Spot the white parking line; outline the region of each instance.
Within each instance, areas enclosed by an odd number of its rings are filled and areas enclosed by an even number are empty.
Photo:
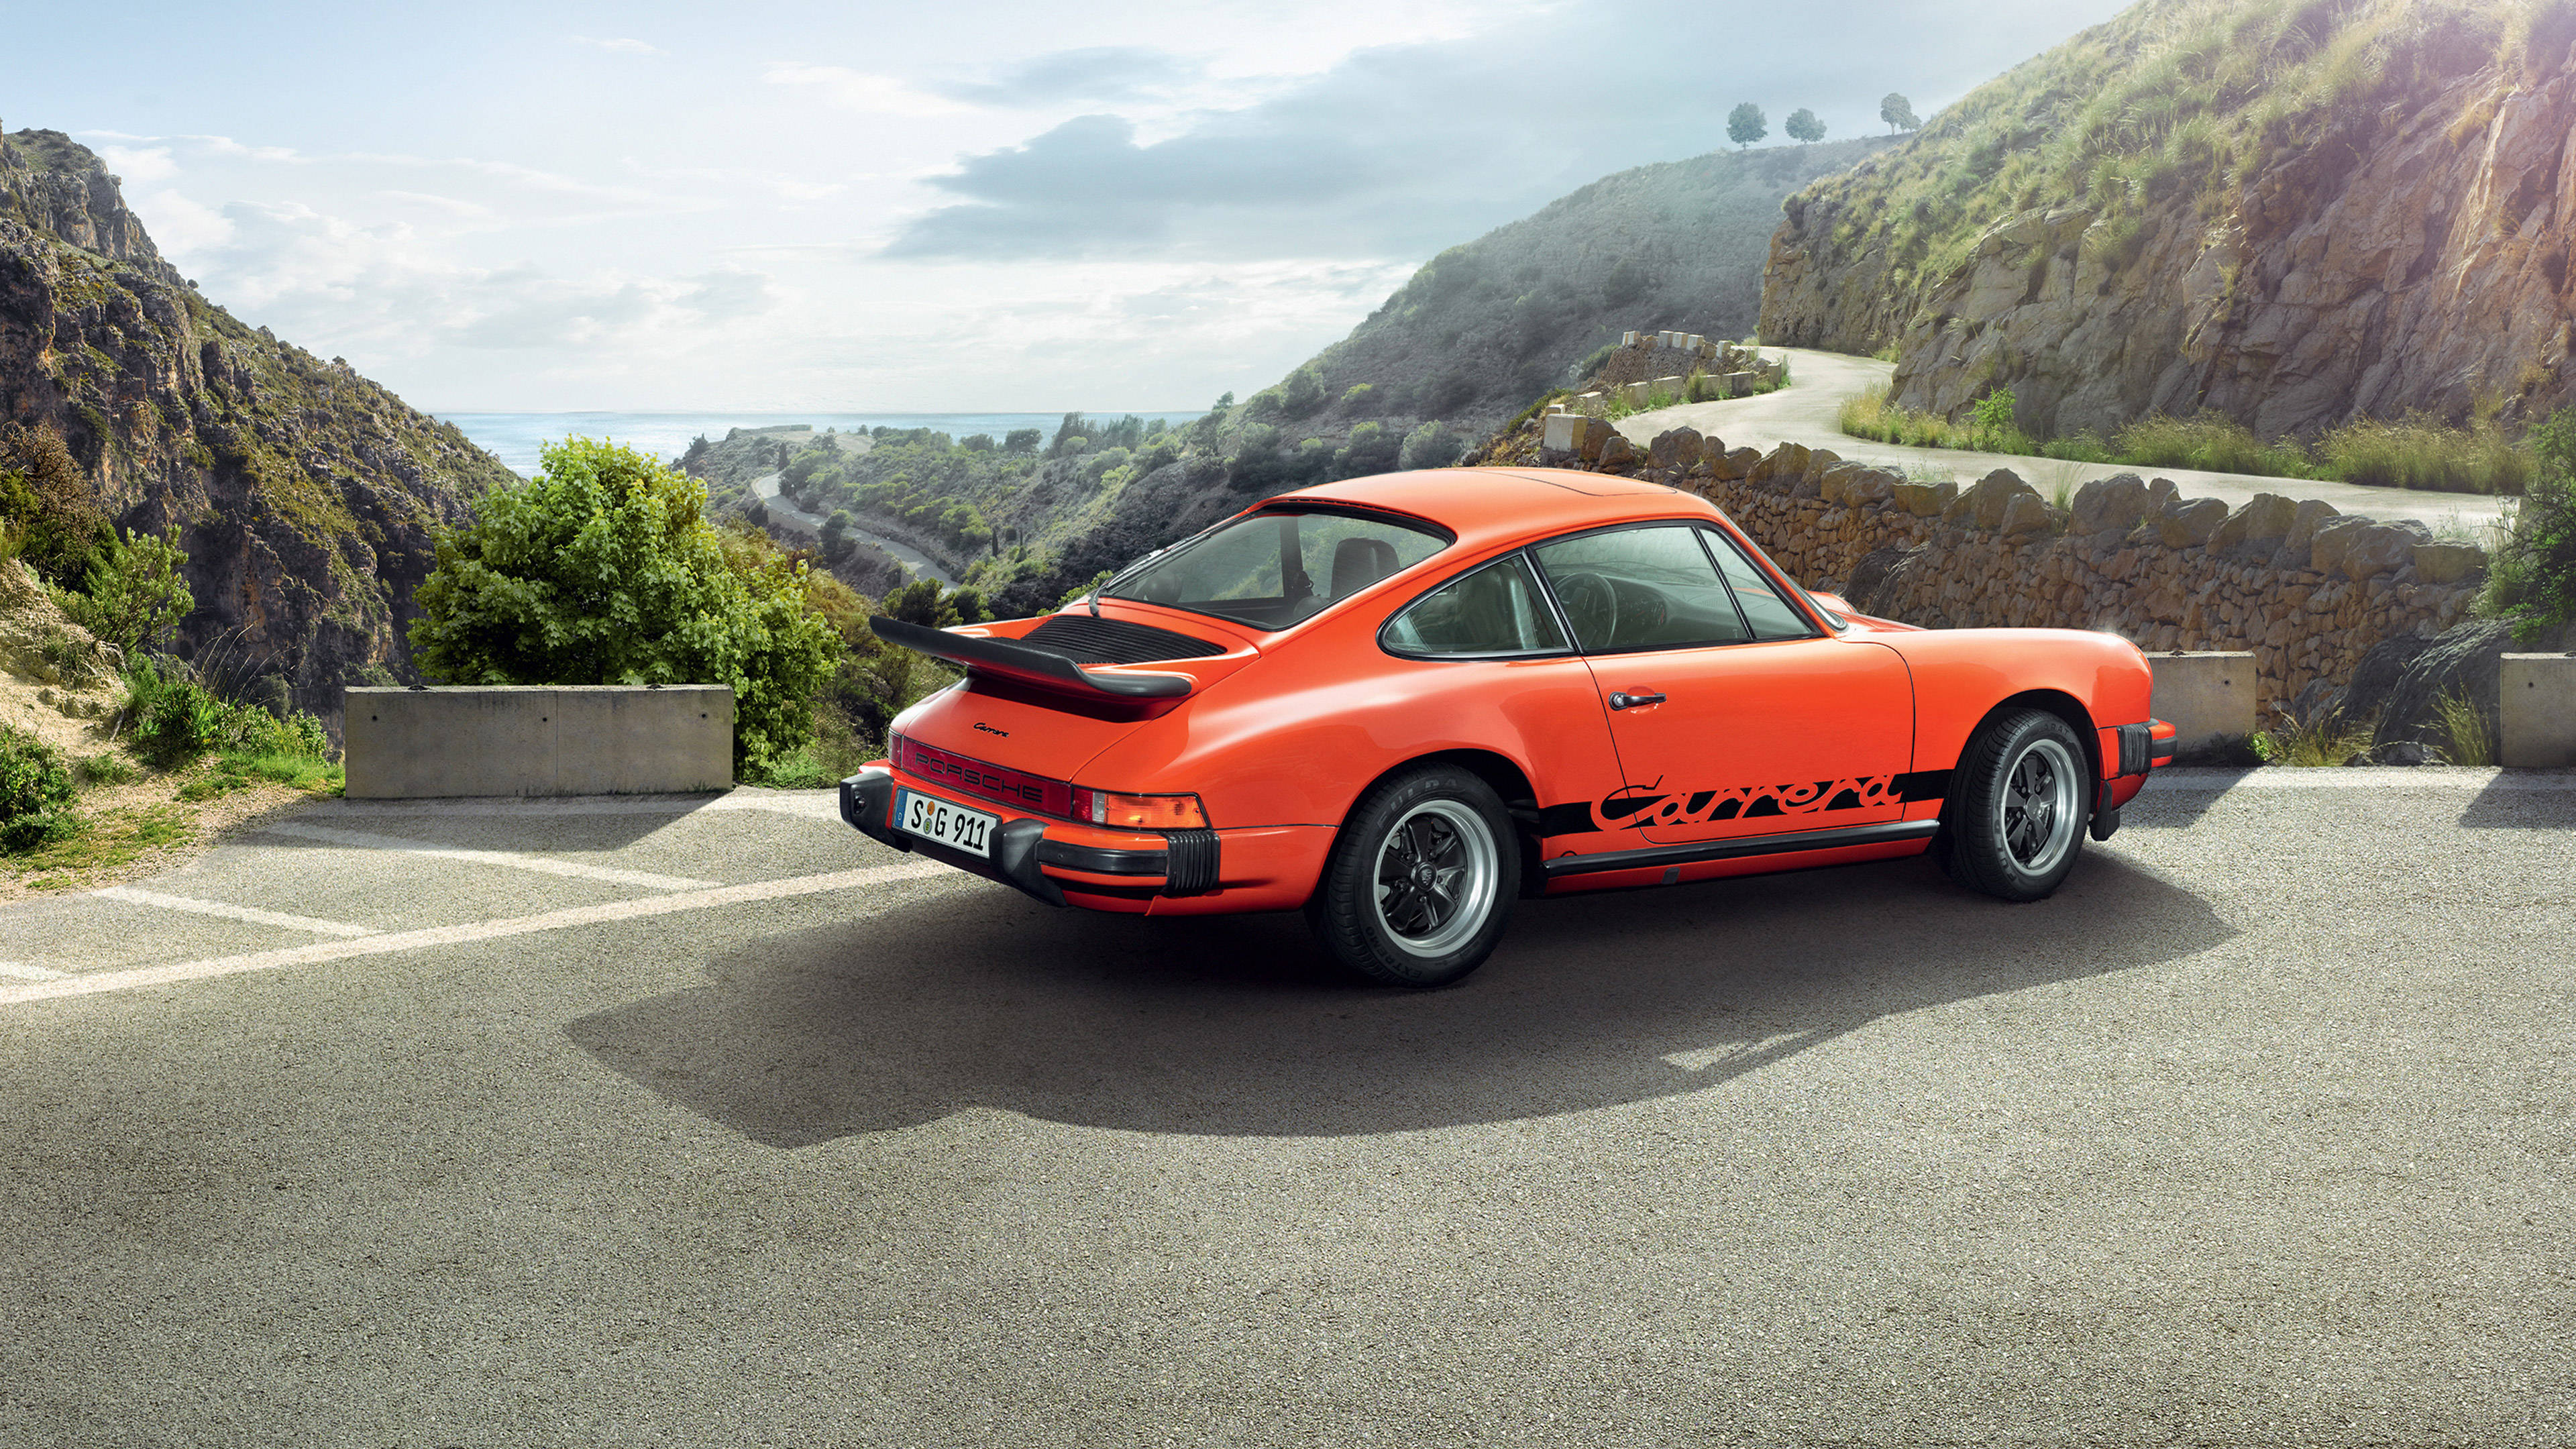
[[[374,928],[168,894],[133,887],[115,886],[93,892],[97,897],[322,934],[353,937],[379,934]]]
[[[713,888],[718,882],[576,863],[533,854],[445,847],[411,839],[288,822],[258,827],[262,833],[281,834],[359,848],[396,851],[659,890],[678,891]]]
[[[69,973],[23,963],[0,961],[0,977],[37,981],[64,979]]]
[[[2501,770],[2494,768],[2436,767],[2266,767],[2241,770],[2201,767],[2159,769],[2150,776],[2146,790],[2229,792],[2235,790],[2412,788],[2472,791],[2496,790],[2509,793],[2576,791],[2576,773]]]
[[[18,986],[0,986],[0,1006],[66,997],[122,991],[436,946],[453,945],[593,924],[780,899],[927,877],[943,877],[962,883],[976,878],[926,859],[848,872],[791,878],[586,906],[519,918],[400,932],[174,964],[60,977]]]

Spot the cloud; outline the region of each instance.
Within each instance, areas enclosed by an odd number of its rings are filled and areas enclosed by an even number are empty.
[[[234,235],[231,221],[214,208],[207,207],[170,188],[131,199],[136,214],[144,219],[147,231],[163,254],[176,258],[225,245]]]
[[[1040,108],[1169,98],[1205,80],[1205,64],[1166,51],[1140,46],[1103,46],[1051,52],[1024,61],[988,81],[943,85],[941,93],[978,104],[997,107]]]
[[[763,81],[773,85],[810,88],[834,106],[848,110],[919,117],[955,114],[969,109],[958,102],[887,75],[857,71],[844,67],[795,62],[776,62],[763,73]]]
[[[1725,114],[1746,99],[1779,116],[1803,105],[1819,111],[1837,138],[1877,132],[1877,98],[1914,77],[1990,75],[2099,15],[2113,0],[1934,0],[1894,8],[1872,0],[1822,0],[1800,7],[1686,7],[1659,14],[1647,46],[1626,3],[1584,0],[1461,37],[1362,49],[1313,75],[1259,85],[1249,102],[1165,119],[1160,138],[1140,143],[1136,126],[1153,108],[1120,100],[1010,146],[965,156],[930,183],[957,200],[904,220],[883,253],[893,258],[1016,259],[1154,255],[1222,258],[1424,255],[1481,233],[1609,172],[1726,147]],[[1096,73],[1102,95],[1180,82],[1188,65],[1158,51],[1063,51],[1028,65],[1064,85]],[[972,93],[1008,93],[1012,75]],[[1918,109],[1949,98],[1923,94]]]
[[[131,148],[110,145],[99,148],[99,153],[112,172],[128,183],[141,183],[167,179],[176,175],[178,170],[168,147]]]
[[[1392,183],[1385,156],[1349,136],[1321,133],[1258,135],[1200,131],[1150,145],[1137,145],[1134,124],[1114,115],[1077,117],[1019,146],[968,158],[955,173],[931,178],[932,184],[971,199],[973,204],[938,209],[912,223],[887,249],[888,256],[1013,256],[1092,253],[1112,246],[1172,240],[1188,215],[1228,211],[1261,213],[1339,200]]]
[[[644,55],[658,55],[666,53],[659,48],[639,39],[629,38],[598,38],[576,35],[566,37],[571,42],[617,53]]]

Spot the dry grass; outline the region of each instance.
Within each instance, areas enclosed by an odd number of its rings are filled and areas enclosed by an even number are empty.
[[[2374,731],[2367,725],[2333,725],[2323,719],[2302,721],[2286,716],[2280,726],[2253,736],[2254,749],[2266,764],[2297,767],[2339,766],[2355,754],[2369,749]]]

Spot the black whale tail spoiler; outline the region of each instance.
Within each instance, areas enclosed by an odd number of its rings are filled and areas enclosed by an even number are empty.
[[[1032,687],[1080,697],[1136,702],[1176,699],[1189,694],[1197,685],[1191,677],[1176,674],[1084,669],[1068,657],[1006,639],[957,634],[884,616],[871,616],[869,626],[880,639],[961,665],[968,671],[998,677]]]

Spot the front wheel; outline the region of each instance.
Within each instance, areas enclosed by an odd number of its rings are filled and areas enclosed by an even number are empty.
[[[1969,744],[1956,771],[1936,854],[1949,874],[1962,885],[2005,900],[2031,902],[2052,894],[2072,869],[2079,852],[2091,795],[2086,752],[2074,731],[2059,717],[2039,710],[2019,710],[1992,720]]]
[[[1421,988],[1445,985],[1462,978],[1483,962],[1501,937],[1519,888],[1519,853],[1502,801],[1482,779],[1452,766],[1427,766],[1390,778],[1362,797],[1337,839],[1306,915],[1320,945],[1343,966],[1377,983]]]

